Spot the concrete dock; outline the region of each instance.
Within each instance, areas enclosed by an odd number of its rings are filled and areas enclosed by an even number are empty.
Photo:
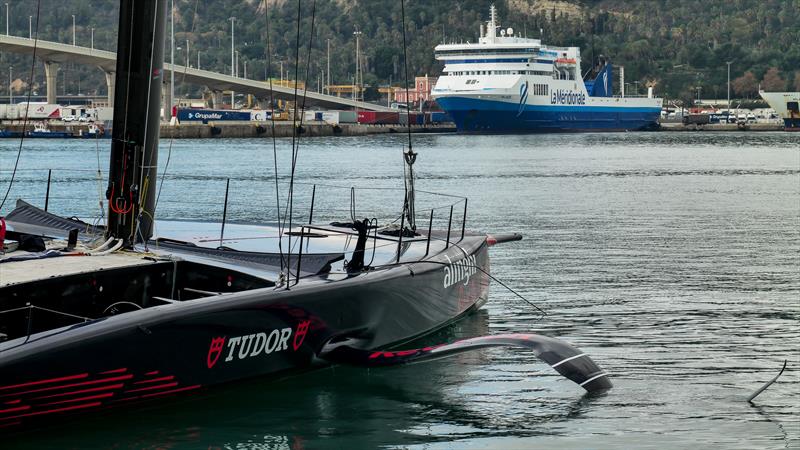
[[[704,125],[693,124],[685,125],[679,122],[661,122],[661,131],[727,131],[731,132],[742,131],[783,131],[783,124],[773,123],[759,123],[735,124],[725,124],[721,123],[713,124],[702,124]]]
[[[273,128],[272,123],[234,122],[204,124],[200,123],[192,123],[176,125],[161,124],[161,138],[239,138],[272,137]],[[301,132],[302,136],[355,136],[406,132],[407,128],[401,125],[378,125],[349,123],[336,125],[324,123],[303,123]],[[431,133],[456,132],[455,126],[451,124],[439,124],[437,125],[412,125],[412,133]],[[293,133],[293,124],[289,122],[275,122],[274,133],[276,137],[291,137]]]
[[[273,129],[272,124],[268,122],[258,122],[222,122],[203,124],[199,122],[193,122],[174,125],[162,123],[160,129],[160,138],[240,138],[271,137]],[[337,125],[317,122],[303,123],[301,134],[305,136],[358,136],[375,134],[404,133],[408,129],[403,125],[382,125],[347,123]],[[83,123],[60,123],[51,121],[47,128],[53,131],[67,131],[76,136],[87,133],[89,124]],[[454,124],[436,124],[434,125],[412,125],[412,133],[435,133],[456,132]],[[274,130],[276,137],[291,137],[294,124],[288,121],[275,122]],[[23,132],[23,125],[22,121],[5,122],[0,128],[15,132]],[[34,129],[33,120],[24,127],[27,132]]]

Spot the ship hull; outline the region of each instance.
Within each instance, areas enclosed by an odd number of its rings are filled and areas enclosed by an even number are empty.
[[[470,133],[544,133],[553,132],[622,131],[648,130],[658,128],[658,120],[661,108],[601,106],[573,106],[525,105],[522,109],[517,103],[462,97],[448,96],[437,98],[437,102],[453,119],[459,132]]]
[[[485,237],[466,237],[460,246],[467,252],[466,259],[483,269],[451,275],[448,257],[454,261],[465,257],[457,245],[431,259],[437,263],[406,263],[401,266],[364,273],[338,281],[320,281],[288,290],[267,288],[216,299],[198,300],[113,316],[0,344],[0,432],[41,426],[68,415],[101,411],[111,408],[199,392],[211,386],[254,377],[282,377],[327,365],[322,348],[333,339],[347,339],[364,349],[384,348],[413,339],[446,325],[481,306],[487,300],[489,259]]]

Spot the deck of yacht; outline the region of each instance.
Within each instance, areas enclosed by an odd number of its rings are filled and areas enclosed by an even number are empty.
[[[13,285],[64,276],[101,271],[125,267],[142,266],[157,263],[153,258],[146,258],[146,254],[124,251],[118,251],[107,255],[91,256],[60,256],[23,260],[18,259],[35,255],[30,252],[18,250],[13,252],[0,256],[0,288]],[[58,245],[48,244],[51,249],[58,248]]]

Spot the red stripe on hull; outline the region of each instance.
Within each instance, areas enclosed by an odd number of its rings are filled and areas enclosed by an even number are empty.
[[[68,396],[71,395],[80,394],[105,390],[112,389],[118,389],[123,387],[125,385],[123,383],[120,383],[111,385],[74,391],[44,396],[36,397],[35,400]]]
[[[43,384],[85,378],[87,378],[89,374],[88,373],[78,374],[79,375],[68,376],[37,381],[18,384],[14,385],[4,386],[0,387],[0,390],[13,389],[13,388],[24,387]]]
[[[21,411],[30,409],[31,408],[28,404],[24,406],[16,407],[15,408],[11,408],[0,410],[0,413],[5,413]]]
[[[140,384],[145,384],[157,382],[162,381],[169,381],[174,379],[174,376],[166,376],[164,377],[156,378],[139,381],[132,383],[137,385]]]
[[[133,378],[133,375],[129,374],[130,375],[126,375],[115,377],[106,378],[98,380],[94,380],[78,383],[74,383],[65,385],[53,386],[10,394],[5,394],[2,396],[13,395],[20,395],[32,393],[48,391],[80,386],[87,385],[96,384],[113,381],[127,380]]]
[[[99,406],[103,403],[101,402],[93,402],[87,404],[79,405],[36,412],[3,418],[0,418],[0,420],[5,420],[28,417],[40,415],[53,414],[51,413],[63,412]]]
[[[164,388],[174,387],[178,385],[178,383],[176,382],[171,382],[173,383],[169,383],[141,388],[125,391],[125,393],[132,393],[137,392],[154,390]]]
[[[73,403],[83,401],[93,400],[101,398],[107,398],[112,396],[115,394],[112,392],[107,393],[99,394],[91,396],[72,399],[58,401],[47,403],[42,404],[42,406],[47,406],[68,403]]]

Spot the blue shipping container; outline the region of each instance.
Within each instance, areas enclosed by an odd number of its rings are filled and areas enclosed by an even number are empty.
[[[452,122],[452,118],[445,112],[441,112],[433,111],[435,112],[431,112],[431,122],[433,123]]]
[[[212,110],[198,109],[178,109],[177,114],[178,121],[200,121],[207,124],[210,121],[251,121],[251,113],[248,111]]]

